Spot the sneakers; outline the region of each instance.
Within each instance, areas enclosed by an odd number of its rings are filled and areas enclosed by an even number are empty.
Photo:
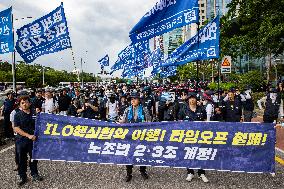
[[[132,178],[132,175],[127,175],[125,179],[125,182],[130,182]]]
[[[209,181],[205,175],[206,174],[202,174],[199,176],[200,180],[201,178],[204,183],[208,183]]]
[[[209,181],[205,175],[206,174],[202,174],[198,177],[205,183],[208,183]],[[194,177],[194,175],[192,174],[188,174],[187,179],[186,177],[186,181],[191,182]]]
[[[41,176],[37,175],[33,175],[32,177],[34,178],[31,180],[36,181],[43,181],[43,178]]]
[[[27,183],[27,179],[25,178],[21,178],[19,182],[18,183],[17,182],[18,186],[22,186]]]
[[[190,175],[189,173],[186,179],[186,181],[191,182],[194,177],[194,175],[190,173]]]
[[[144,180],[150,179],[149,178],[149,177],[147,173],[148,172],[141,172],[141,175]]]

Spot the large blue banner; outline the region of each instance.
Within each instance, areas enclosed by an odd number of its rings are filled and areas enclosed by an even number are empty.
[[[40,114],[37,118],[35,135],[38,137],[34,144],[33,155],[32,159],[43,160],[57,160],[83,162],[105,164],[127,164],[187,168],[201,168],[209,170],[219,170],[247,172],[274,172],[275,166],[275,152],[274,148],[275,142],[275,131],[273,124],[253,123],[233,123],[211,122],[163,122],[128,124],[118,124],[72,117],[62,116],[47,114]]]
[[[130,38],[134,44],[139,41],[143,41],[163,34],[168,32],[174,29],[193,23],[197,23],[199,20],[199,12],[198,0],[159,0],[151,10],[146,13],[130,32]]]
[[[218,15],[217,17],[201,29],[198,33],[198,34],[193,37],[187,41],[170,54],[168,59],[167,59],[163,65],[163,66],[182,65],[191,62],[201,60],[211,59],[215,58],[219,58],[219,54],[220,32],[220,20]]]
[[[30,63],[40,56],[47,54],[54,53],[71,47],[71,43],[68,30],[67,23],[63,7],[63,3],[57,8],[51,12],[47,15],[29,24],[28,24],[17,30],[18,39],[16,43],[16,50],[24,60],[26,63]]]
[[[0,54],[2,54],[12,52],[14,51],[14,47],[13,32],[12,27],[13,29],[12,22],[12,7],[10,8],[0,12]]]

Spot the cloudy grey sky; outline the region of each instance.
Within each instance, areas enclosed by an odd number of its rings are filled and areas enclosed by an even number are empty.
[[[47,14],[60,5],[60,1],[64,3],[64,7],[67,20],[77,68],[80,68],[80,59],[83,58],[85,62],[82,69],[90,73],[96,73],[99,71],[100,67],[97,61],[109,53],[111,66],[117,59],[117,54],[127,46],[130,42],[128,34],[131,29],[140,19],[143,15],[153,7],[157,0],[0,0],[0,10],[3,10],[13,5],[13,10],[14,18],[33,17],[32,19],[19,20],[14,22],[15,30]],[[72,71],[74,67],[72,59],[71,50],[69,49],[57,53],[41,56],[33,62],[39,64],[62,70]],[[11,55],[1,55],[0,59],[11,62]],[[16,55],[17,61],[22,60],[18,54]]]

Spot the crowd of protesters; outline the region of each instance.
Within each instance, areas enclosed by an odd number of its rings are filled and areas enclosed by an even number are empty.
[[[252,93],[254,93],[249,85],[242,92],[237,88],[232,88],[227,91],[221,90],[213,91],[208,89],[208,82],[191,82],[184,84],[169,84],[165,85],[151,84],[123,84],[95,85],[82,88],[68,87],[57,90],[53,88],[38,89],[30,92],[23,91],[18,94],[18,99],[13,92],[7,92],[7,98],[1,108],[1,113],[4,118],[3,126],[4,130],[5,140],[1,140],[1,144],[10,139],[16,139],[16,161],[18,173],[21,178],[20,186],[27,182],[26,178],[27,154],[31,155],[32,143],[37,137],[33,135],[34,127],[34,119],[38,113],[45,113],[79,117],[104,121],[123,123],[154,122],[165,121],[181,121],[179,120],[195,121],[250,122],[255,114],[255,105]],[[272,87],[268,88],[267,93],[264,97],[258,100],[257,104],[260,109],[264,109],[264,114],[263,118],[264,122],[270,123],[283,120],[283,97],[282,82],[276,88]],[[35,180],[42,180],[37,171],[37,161],[30,162],[31,174]],[[133,166],[128,165],[127,170],[126,183],[132,180],[132,170]],[[197,174],[204,182],[208,182],[207,178],[204,170],[200,169]],[[143,178],[148,179],[149,177],[145,167],[141,166],[140,171]],[[187,181],[191,181],[194,177],[194,170],[188,169]],[[25,149],[25,144],[29,147]]]

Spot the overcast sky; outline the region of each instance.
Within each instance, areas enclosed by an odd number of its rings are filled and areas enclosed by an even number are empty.
[[[47,14],[59,6],[61,1],[63,2],[72,44],[77,68],[80,68],[80,62],[81,56],[86,63],[83,66],[83,70],[90,73],[98,73],[100,67],[97,61],[102,58],[108,53],[110,57],[110,65],[113,65],[117,58],[118,53],[126,47],[130,42],[128,34],[131,29],[140,19],[143,15],[153,7],[157,0],[0,0],[0,10],[3,10],[13,5],[13,10],[14,18],[33,17],[32,19],[19,20],[14,22],[15,30]],[[45,55],[38,58],[33,62],[35,63],[61,70],[73,71],[74,67],[70,48],[65,50],[54,54]],[[7,55],[1,55],[0,59],[11,62],[11,54]],[[17,61],[22,60],[18,53],[16,56]]]

